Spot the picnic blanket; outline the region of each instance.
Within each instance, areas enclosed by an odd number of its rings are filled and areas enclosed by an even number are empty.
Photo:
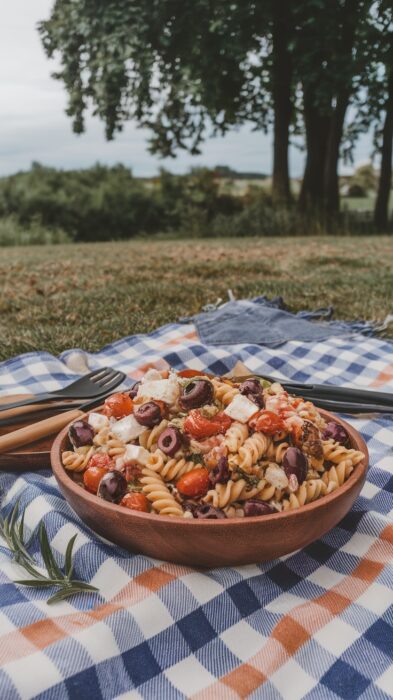
[[[241,698],[324,700],[330,698],[382,700],[393,697],[393,524],[393,417],[347,418],[367,440],[371,461],[367,481],[351,512],[321,540],[279,560],[247,566],[201,571],[131,554],[100,539],[81,522],[62,497],[49,470],[18,474],[0,473],[3,516],[8,513],[18,498],[26,511],[26,524],[31,530],[44,519],[53,549],[61,562],[68,539],[77,532],[75,575],[98,586],[100,594],[80,595],[48,608],[45,600],[51,591],[17,586],[12,581],[22,576],[5,547],[0,548],[0,699],[35,698],[42,700],[136,698],[230,700]],[[251,344],[206,347],[199,341],[193,324],[171,324],[149,334],[124,338],[95,354],[83,355],[91,368],[109,365],[123,370],[136,380],[149,366],[202,369],[219,374],[229,371],[239,359],[251,370],[292,379],[393,389],[393,344],[374,338],[331,338],[323,342],[290,341],[275,349]],[[64,363],[76,355],[70,351],[57,358],[45,353],[30,353],[0,364],[0,393],[55,390],[76,377]]]

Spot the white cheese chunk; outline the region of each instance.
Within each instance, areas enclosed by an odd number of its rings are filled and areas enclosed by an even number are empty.
[[[161,372],[153,368],[147,370],[141,381],[142,384],[148,381],[157,380],[161,380],[162,376]]]
[[[287,487],[289,482],[287,477],[283,469],[277,465],[272,463],[267,468],[264,475],[266,480],[274,487],[279,489],[283,489]]]
[[[148,429],[146,427],[139,424],[133,415],[128,415],[115,423],[111,427],[111,432],[121,441],[126,443],[138,437]]]
[[[175,377],[171,377],[167,379],[153,380],[146,381],[140,385],[138,392],[138,397],[143,397],[143,398],[160,400],[172,406],[177,400],[179,396],[179,385]]]
[[[238,421],[242,423],[247,423],[251,416],[255,414],[259,410],[257,405],[246,397],[240,394],[237,394],[223,412],[234,420]]]
[[[91,426],[96,432],[109,427],[109,422],[108,417],[100,413],[94,412],[90,412],[88,418],[88,422]]]
[[[131,444],[127,444],[125,451],[116,461],[116,469],[121,469],[126,464],[132,462],[136,462],[144,466],[146,465],[150,455],[149,451],[144,448],[143,447]]]

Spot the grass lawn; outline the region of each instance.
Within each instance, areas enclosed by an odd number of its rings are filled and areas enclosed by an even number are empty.
[[[292,311],[334,304],[336,318],[352,318],[382,319],[393,310],[393,238],[386,236],[374,237],[210,240],[170,241],[138,241],[45,247],[0,248],[0,359],[6,359],[16,354],[41,349],[56,354],[70,346],[95,350],[120,337],[140,332],[147,332],[180,316],[198,312],[203,304],[226,298],[229,287],[237,297],[250,297],[261,294],[283,296]]]

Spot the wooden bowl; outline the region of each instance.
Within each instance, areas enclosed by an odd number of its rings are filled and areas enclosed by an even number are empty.
[[[62,492],[73,509],[90,528],[105,538],[132,552],[139,552],[158,559],[191,566],[214,567],[241,565],[271,560],[304,547],[334,527],[350,509],[360,492],[365,480],[368,463],[368,451],[363,438],[346,422],[326,411],[320,410],[321,415],[326,419],[342,424],[349,434],[352,446],[365,454],[365,458],[356,466],[347,481],[335,491],[298,509],[260,517],[236,518],[224,520],[188,520],[133,511],[105,501],[89,493],[76,484],[61,465],[61,452],[68,448],[67,428],[63,429],[54,441],[51,452],[52,469]]]

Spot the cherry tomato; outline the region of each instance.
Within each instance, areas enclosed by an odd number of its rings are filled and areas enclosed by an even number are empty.
[[[270,435],[272,435],[285,429],[285,426],[282,418],[275,413],[271,411],[267,410],[262,410],[252,417],[249,423],[250,427],[251,427],[257,431]]]
[[[102,467],[97,466],[93,466],[87,468],[83,475],[83,482],[86,489],[91,493],[96,494],[98,489],[99,484],[103,476],[107,473],[107,469]]]
[[[112,395],[105,400],[104,411],[105,415],[109,417],[113,416],[118,419],[122,418],[127,415],[131,414],[133,410],[133,403],[128,393],[119,392]]]
[[[129,509],[138,511],[143,512],[149,512],[148,501],[145,495],[141,493],[137,492],[127,492],[120,502],[120,505]]]
[[[184,378],[191,378],[197,376],[205,376],[211,378],[214,376],[203,371],[199,371],[191,369],[186,369],[177,372],[178,376]]]
[[[208,470],[204,468],[196,468],[185,474],[177,481],[176,486],[178,490],[182,495],[193,498],[202,496],[206,494],[209,488],[210,483]]]
[[[110,469],[114,468],[114,462],[112,458],[108,454],[102,453],[93,454],[88,463],[87,468],[94,467],[99,467],[105,469]]]
[[[202,415],[198,409],[191,410],[184,423],[184,430],[195,438],[199,439],[212,436],[221,433],[225,433],[230,426],[232,422],[231,418],[222,412],[218,413],[212,418],[207,418]]]

